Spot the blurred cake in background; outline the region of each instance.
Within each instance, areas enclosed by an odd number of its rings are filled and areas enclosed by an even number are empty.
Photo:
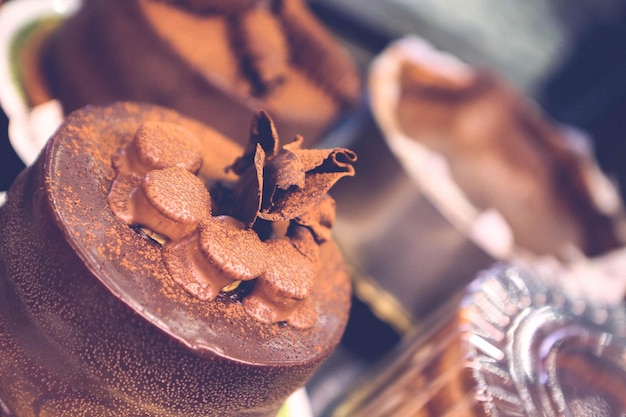
[[[618,247],[622,242],[617,233],[615,220],[621,215],[621,205],[616,191],[602,174],[596,164],[590,146],[581,133],[556,124],[546,117],[532,101],[510,87],[502,78],[488,71],[474,69],[435,49],[420,38],[408,38],[395,44],[374,66],[370,82],[373,111],[382,126],[391,149],[417,182],[456,226],[465,227],[489,211],[496,213],[508,227],[514,247],[540,255],[553,255],[563,259],[573,250],[589,255],[597,255]],[[393,98],[384,82],[397,83]],[[383,63],[385,59],[396,60],[395,66]],[[493,250],[507,250],[502,246]]]
[[[254,113],[262,107],[271,113],[281,136],[291,138],[300,133],[311,144],[345,112],[358,104],[360,92],[359,76],[349,56],[300,0],[236,1],[84,0],[77,12],[57,27],[32,33],[31,42],[25,42],[22,64],[23,83],[34,105],[48,97],[60,100],[65,113],[88,104],[102,104],[123,100],[150,102],[178,110],[184,114],[208,123],[241,143],[246,141],[249,121]],[[38,74],[32,68],[44,70]]]
[[[176,109],[185,114],[209,123],[237,140],[245,141],[249,119],[256,110],[263,107],[272,114],[281,135],[290,138],[298,134],[313,141],[346,109],[357,104],[360,82],[349,58],[308,10],[303,1],[193,1],[167,2],[155,0],[123,1],[91,1],[87,0],[79,12],[59,29],[44,46],[43,65],[52,94],[60,99],[66,112],[87,104],[129,99],[152,102]]]

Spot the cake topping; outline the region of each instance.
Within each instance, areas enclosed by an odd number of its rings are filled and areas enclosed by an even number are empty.
[[[109,196],[109,203],[115,214],[128,225],[146,227],[149,236],[162,235],[163,239],[153,239],[162,245],[162,259],[173,280],[194,297],[202,301],[213,301],[222,293],[238,291],[234,295],[249,315],[264,323],[284,322],[296,328],[308,328],[316,323],[316,304],[309,296],[319,270],[319,245],[330,239],[330,230],[334,221],[334,200],[326,193],[340,177],[354,175],[355,154],[347,149],[313,150],[301,149],[301,137],[280,148],[276,128],[267,113],[259,111],[251,126],[249,142],[242,155],[228,168],[238,177],[234,183],[216,183],[210,191],[201,178],[192,173],[200,168],[202,150],[196,147],[197,141],[190,133],[172,125],[141,125],[132,139],[122,147],[113,160],[117,175],[113,182]],[[154,150],[161,144],[169,150],[166,156]]]
[[[170,242],[164,245],[162,254],[165,263],[173,279],[190,293],[203,301],[213,301],[220,292],[232,291],[238,287],[238,282],[251,280],[261,275],[266,268],[267,255],[263,243],[252,229],[246,229],[242,223],[229,216],[208,217],[196,232],[186,239]]]
[[[303,139],[299,137],[279,150],[277,134],[269,117],[265,112],[260,112],[251,130],[251,139],[242,157],[233,164],[232,169],[243,178],[236,185],[235,192],[237,203],[234,209],[234,215],[251,226],[257,218],[272,221],[290,220],[301,216],[321,202],[325,194],[340,177],[354,174],[353,164],[357,156],[351,151],[346,149],[308,150],[299,148]]]
[[[172,167],[148,172],[141,184],[131,195],[133,206],[133,223],[142,225],[170,239],[176,239],[184,236],[193,231],[210,212],[210,196],[201,179],[183,169],[178,167]]]
[[[275,239],[267,242],[266,248],[268,256],[273,260],[262,275],[258,279],[252,293],[244,299],[244,309],[252,316],[263,322],[271,323],[285,322],[297,328],[307,328],[312,326],[317,318],[314,306],[306,302],[317,274],[316,259],[309,259],[297,250],[288,240],[280,239]]]
[[[191,172],[197,172],[202,163],[201,150],[201,145],[198,139],[187,130],[175,124],[163,122],[145,122],[137,130],[132,141],[118,153],[114,157],[114,163],[117,170],[128,174],[133,172],[139,176],[145,175],[149,170],[175,166],[183,168]]]
[[[117,174],[109,195],[109,205],[116,215],[129,224],[149,227],[152,231],[170,238],[181,237],[191,232],[210,209],[210,197],[201,180],[191,173],[198,171],[202,163],[201,145],[198,139],[185,129],[175,124],[160,122],[146,122],[139,126],[131,141],[126,144],[111,158]]]

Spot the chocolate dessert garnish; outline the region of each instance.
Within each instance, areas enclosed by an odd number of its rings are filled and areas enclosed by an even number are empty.
[[[316,206],[302,215],[294,219],[296,223],[306,227],[310,230],[317,241],[319,242],[331,239],[331,229],[335,219],[335,202],[333,198],[326,194]]]
[[[353,164],[357,157],[352,151],[345,149],[313,150],[300,149],[302,140],[299,136],[292,142],[279,149],[277,134],[267,113],[260,111],[252,128],[251,140],[242,157],[233,164],[232,169],[244,179],[236,185],[235,194],[239,200],[247,200],[249,196],[257,196],[261,199],[254,205],[237,204],[234,210],[250,210],[259,207],[256,213],[238,211],[234,216],[248,220],[252,225],[257,216],[265,220],[276,221],[292,219],[304,214],[308,209],[315,206],[339,178],[354,175]],[[256,191],[248,188],[259,187]]]
[[[160,122],[145,122],[137,130],[132,141],[112,158],[117,170],[124,172],[133,172],[140,176],[150,170],[176,166],[194,173],[198,171],[202,162],[201,145],[198,139],[189,131],[175,124]]]
[[[198,139],[190,132],[175,124],[159,122],[146,122],[139,127],[129,142],[124,144],[111,158],[117,174],[108,197],[111,209],[128,224],[149,226],[155,232],[172,238],[176,236],[181,237],[193,230],[205,216],[205,211],[210,209],[210,197],[203,184],[193,173],[197,172],[202,165],[201,145]],[[187,187],[178,187],[179,182],[185,183]]]
[[[147,227],[149,236],[156,234],[167,239],[154,239],[163,244],[162,255],[172,279],[193,296],[203,301],[214,301],[221,292],[233,291],[240,282],[252,281],[252,288],[243,301],[244,310],[260,321],[270,324],[284,322],[298,328],[308,328],[314,324],[317,316],[315,303],[307,299],[318,272],[318,245],[330,238],[334,205],[327,192],[340,177],[354,175],[355,154],[347,149],[313,150],[301,149],[301,137],[282,147],[272,120],[266,112],[260,110],[250,127],[250,140],[242,156],[235,160],[230,168],[239,176],[230,193],[222,186],[218,199],[212,199],[202,180],[189,171],[200,167],[193,136],[180,128],[155,124],[142,125],[129,143],[123,145],[113,162],[117,172],[109,196],[110,208],[127,224]],[[177,157],[158,155],[153,149],[170,138],[182,150]],[[135,167],[134,159],[147,161]],[[144,173],[146,167],[158,167]],[[216,207],[215,217],[211,209],[212,204]],[[232,207],[224,208],[226,203],[232,203]]]
[[[217,216],[206,219],[197,231],[184,239],[166,243],[163,247],[163,259],[173,279],[192,295],[204,301],[213,301],[221,291],[228,291],[237,287],[232,284],[254,279],[260,276],[266,268],[267,252],[257,234],[253,230],[245,228],[242,223],[231,217],[225,216]]]
[[[266,248],[268,256],[272,257],[273,262],[269,263],[267,269],[259,278],[252,292],[243,302],[246,312],[262,322],[271,323],[285,322],[297,328],[308,328],[314,325],[317,320],[317,308],[308,297],[317,274],[315,266],[317,259],[309,259],[296,249],[289,241],[281,239],[269,240]]]
[[[177,167],[149,171],[141,183],[130,196],[133,209],[129,223],[145,226],[157,233],[165,236],[169,239],[175,239],[183,237],[192,232],[210,213],[210,196],[203,183],[200,179],[187,171]]]

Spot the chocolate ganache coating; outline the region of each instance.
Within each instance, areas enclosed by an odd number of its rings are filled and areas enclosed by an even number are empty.
[[[0,415],[19,416],[274,416],[287,396],[301,386],[338,343],[346,324],[350,295],[349,279],[340,252],[330,237],[332,200],[324,192],[334,180],[353,173],[351,164],[356,156],[348,150],[333,150],[324,155],[314,154],[315,168],[292,175],[264,175],[270,165],[281,173],[290,171],[278,160],[305,161],[297,141],[279,148],[271,119],[260,112],[253,123],[251,144],[245,150],[204,125],[161,107],[123,103],[105,107],[88,107],[72,113],[49,142],[35,164],[19,174],[0,213]],[[185,268],[214,263],[209,257],[232,256],[214,274],[233,277],[225,287],[203,296],[213,283],[184,275]],[[281,286],[293,256],[295,265],[312,267],[303,291],[286,294]],[[232,245],[242,235],[268,255],[281,255],[258,266],[248,247]],[[145,201],[161,221],[132,218],[137,201]],[[298,198],[302,185],[321,184],[312,186],[313,199]],[[291,213],[282,204],[292,198],[305,204]],[[262,186],[249,187],[260,168]],[[285,185],[285,177],[298,179],[300,185]],[[247,205],[252,200],[260,209],[253,215]],[[229,265],[236,265],[230,275],[222,272]],[[290,303],[295,307],[287,312],[279,306]],[[271,251],[276,244],[285,250]],[[167,252],[175,253],[168,263]]]

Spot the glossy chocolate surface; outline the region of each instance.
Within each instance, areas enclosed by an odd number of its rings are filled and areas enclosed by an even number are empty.
[[[90,108],[72,113],[47,146],[35,165],[22,173],[10,191],[6,205],[0,211],[0,286],[0,353],[3,365],[0,371],[0,397],[17,416],[46,415],[92,415],[190,416],[221,415],[269,416],[275,414],[282,401],[304,382],[339,341],[347,316],[349,284],[339,252],[331,241],[320,246],[321,268],[311,294],[320,301],[317,322],[308,330],[298,330],[283,324],[265,325],[246,314],[239,303],[224,295],[209,304],[191,296],[172,280],[162,261],[160,247],[119,220],[108,207],[107,196],[114,174],[110,157],[144,120],[179,123],[202,140],[204,158],[201,177],[226,177],[223,170],[242,150],[212,130],[179,115],[159,108],[122,104],[110,107]]]

